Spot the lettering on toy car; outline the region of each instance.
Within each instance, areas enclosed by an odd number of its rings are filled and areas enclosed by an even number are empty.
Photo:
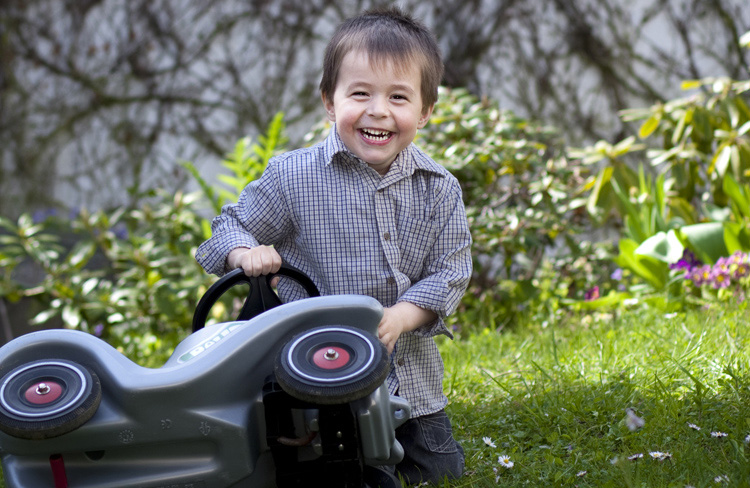
[[[245,322],[235,322],[229,324],[221,329],[209,339],[194,348],[188,352],[179,357],[178,362],[183,363],[188,362],[204,352],[212,346],[225,338],[234,330]]]

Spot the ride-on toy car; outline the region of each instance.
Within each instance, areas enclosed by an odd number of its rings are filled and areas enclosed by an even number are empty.
[[[270,286],[270,277],[248,278],[238,269],[216,282],[205,294],[195,311],[192,334],[182,341],[160,369],[141,368],[99,338],[74,330],[46,330],[23,335],[0,348],[0,455],[7,488],[127,488],[324,487],[401,486],[396,478],[378,466],[397,464],[404,453],[393,432],[410,416],[409,402],[389,394],[383,383],[389,368],[388,352],[375,336],[383,308],[375,299],[358,295],[316,296],[282,305]],[[247,283],[251,289],[237,320],[203,327],[209,311],[223,293],[238,283]],[[284,266],[278,274],[297,281],[312,295],[319,295],[312,281],[298,271]]]

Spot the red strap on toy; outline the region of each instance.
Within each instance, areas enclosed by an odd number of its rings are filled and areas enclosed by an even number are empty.
[[[49,460],[54,480],[54,484],[55,488],[68,488],[68,484],[63,458],[59,453],[54,455],[50,456]]]

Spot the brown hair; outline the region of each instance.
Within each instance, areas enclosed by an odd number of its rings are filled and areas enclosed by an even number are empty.
[[[423,103],[423,113],[437,101],[439,85],[443,75],[443,65],[440,51],[434,36],[423,24],[395,7],[368,11],[361,15],[348,19],[338,26],[326,49],[320,90],[325,99],[332,100],[335,90],[339,72],[343,59],[349,52],[361,50],[367,54],[370,62],[380,65],[386,62],[393,62],[397,70],[415,63],[421,64],[421,95]]]

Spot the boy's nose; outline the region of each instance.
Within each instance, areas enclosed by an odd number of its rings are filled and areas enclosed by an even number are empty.
[[[371,99],[367,109],[367,114],[372,117],[382,118],[388,115],[387,100],[383,97],[377,96],[371,97]]]

